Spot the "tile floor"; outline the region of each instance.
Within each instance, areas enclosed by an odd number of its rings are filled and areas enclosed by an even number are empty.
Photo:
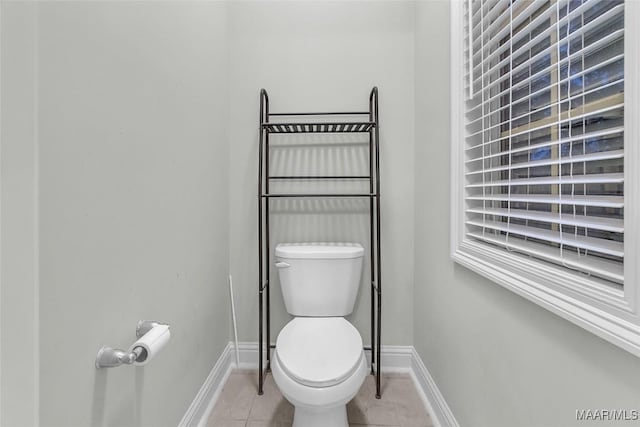
[[[266,378],[263,396],[257,396],[257,373],[249,371],[236,371],[230,375],[212,412],[207,427],[290,427],[293,419],[293,406],[281,395],[270,374]],[[357,395],[348,405],[348,417],[350,426],[409,427],[433,427],[432,421],[423,404],[411,379],[408,374],[382,374],[382,400],[375,399],[375,386],[374,377],[369,375]]]

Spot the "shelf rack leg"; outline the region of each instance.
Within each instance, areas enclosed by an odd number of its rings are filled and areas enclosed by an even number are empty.
[[[259,251],[259,274],[258,293],[259,299],[258,303],[259,309],[259,325],[258,338],[259,342],[258,351],[259,355],[258,372],[259,379],[258,380],[258,394],[263,395],[263,318],[263,267],[262,222],[262,206],[263,202],[260,196],[258,201],[259,219],[258,229]]]
[[[371,374],[375,375],[374,368],[376,364],[376,349],[375,345],[376,341],[375,330],[375,260],[374,253],[375,249],[374,230],[374,203],[373,196],[369,196],[369,203],[370,237],[370,262],[371,304],[371,330]],[[374,195],[373,153],[373,129],[369,133],[369,193]],[[370,121],[373,120],[372,113],[370,110]]]
[[[377,361],[376,368],[377,372],[376,379],[376,398],[381,399],[381,310],[382,294],[381,271],[381,245],[380,222],[380,178],[379,155],[379,128],[378,105],[378,92],[375,86],[372,91],[375,115],[374,114],[375,128],[375,166],[376,172],[375,176],[376,184],[376,247],[376,255],[377,277],[376,283],[377,295],[377,338],[376,343]]]
[[[264,257],[263,250],[263,200],[262,196],[263,176],[263,157],[264,149],[263,140],[266,132],[262,129],[265,110],[268,112],[268,95],[263,88],[260,93],[259,142],[258,190],[258,234],[259,270],[258,291],[259,300],[258,304],[259,308],[259,326],[258,339],[259,343],[258,350],[259,355],[258,372],[258,394],[261,395],[265,392],[263,390],[264,384],[263,353],[263,317],[264,289],[269,283],[264,281],[263,268]]]
[[[271,321],[270,298],[270,228],[270,199],[266,197],[265,218],[265,239],[266,267],[266,313],[266,373],[270,372],[271,352]],[[265,166],[265,191],[268,195],[270,193],[269,186],[270,177],[269,170],[269,134],[265,133]],[[266,122],[269,122],[269,108],[267,103],[266,108]]]

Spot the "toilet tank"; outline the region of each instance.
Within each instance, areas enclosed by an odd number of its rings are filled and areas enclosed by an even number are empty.
[[[354,308],[361,277],[364,248],[358,243],[281,243],[276,246],[275,251],[276,266],[279,274],[283,297],[288,313],[295,316],[322,317],[330,317],[345,316],[351,314]]]

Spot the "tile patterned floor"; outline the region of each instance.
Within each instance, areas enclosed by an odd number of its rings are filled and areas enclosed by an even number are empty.
[[[212,412],[207,427],[290,427],[293,419],[293,406],[281,395],[270,374],[266,378],[263,396],[257,396],[257,373],[248,371],[236,371],[230,375]],[[373,426],[380,427],[434,427],[431,419],[418,395],[412,380],[408,374],[382,374],[382,400],[375,399],[375,385],[373,376],[368,376],[356,397],[347,406],[350,426],[355,427]]]

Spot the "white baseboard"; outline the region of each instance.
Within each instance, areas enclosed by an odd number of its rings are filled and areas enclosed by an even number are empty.
[[[411,362],[413,346],[382,346],[381,350],[382,366],[382,372],[408,372],[411,368]],[[257,369],[258,365],[258,344],[254,342],[240,342],[238,345],[239,351],[240,369]],[[371,357],[371,352],[366,352],[367,361],[370,365]]]
[[[239,359],[240,363],[238,367],[239,369],[250,370],[254,370],[258,368],[258,343],[254,342],[239,342],[238,345]],[[235,346],[232,342],[231,345],[234,352],[235,350]]]
[[[410,374],[427,409],[432,416],[435,427],[460,427],[423,362],[413,346],[381,346],[382,372],[392,373],[405,372]],[[231,341],[226,347],[181,421],[178,427],[204,427],[229,375],[236,366],[235,347]],[[258,366],[258,344],[254,342],[240,342],[238,345],[239,369],[248,369],[255,370]],[[370,363],[370,352],[367,352],[367,358]]]
[[[382,372],[392,373],[397,372],[401,372],[408,373],[411,368],[412,346],[387,346],[383,345],[381,348],[381,357],[382,361],[381,368]],[[366,352],[367,361],[370,365],[371,361],[371,351]]]
[[[458,423],[435,382],[417,352],[412,346],[412,364],[410,373],[427,409],[431,415],[435,427],[459,427]]]
[[[233,346],[230,342],[225,348],[217,361],[177,427],[204,427],[227,379],[235,365],[233,361]]]

